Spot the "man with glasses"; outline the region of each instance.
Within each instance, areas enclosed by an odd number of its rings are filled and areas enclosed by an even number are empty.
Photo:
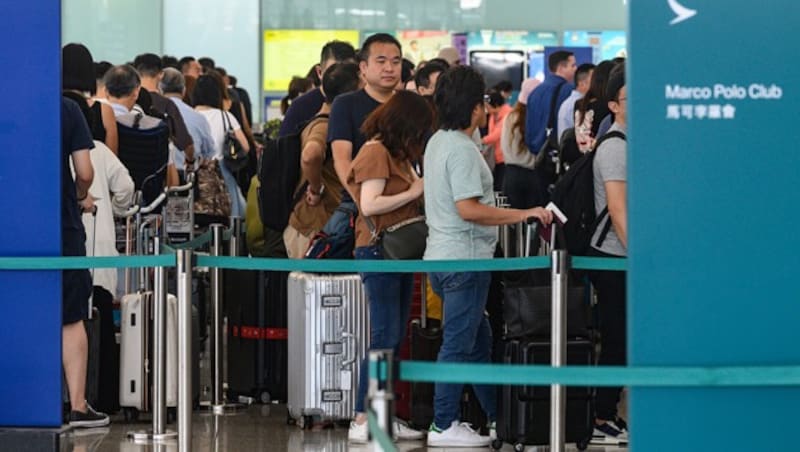
[[[593,162],[595,210],[602,218],[592,238],[589,255],[601,257],[623,257],[627,255],[626,160],[626,130],[627,94],[624,65],[620,65],[612,71],[607,87],[608,105],[614,116],[614,122],[607,135],[600,139]],[[589,274],[592,283],[597,291],[599,322],[602,346],[598,364],[605,366],[626,366],[626,276],[624,272],[596,271]],[[615,445],[627,443],[628,437],[626,422],[617,416],[617,407],[622,387],[597,388],[595,408],[595,426],[592,444]],[[608,215],[602,215],[607,208]]]

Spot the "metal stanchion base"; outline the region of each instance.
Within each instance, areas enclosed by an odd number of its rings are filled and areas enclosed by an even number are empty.
[[[222,415],[235,413],[244,410],[246,407],[246,405],[237,403],[225,403],[216,405],[209,401],[200,403],[200,410],[209,412],[215,415]]]
[[[137,443],[141,443],[165,441],[177,439],[177,432],[168,430],[160,434],[154,434],[152,430],[147,430],[143,431],[136,431],[128,432],[127,436],[129,440]]]

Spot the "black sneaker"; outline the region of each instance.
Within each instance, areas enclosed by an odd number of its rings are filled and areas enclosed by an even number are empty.
[[[110,420],[107,414],[96,412],[91,406],[87,404],[87,409],[86,413],[74,410],[69,413],[68,422],[69,425],[74,428],[82,428],[103,427],[109,425]]]

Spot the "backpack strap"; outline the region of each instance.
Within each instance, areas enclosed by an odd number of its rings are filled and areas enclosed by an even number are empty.
[[[610,131],[601,137],[596,143],[594,152],[598,151],[600,145],[607,140],[613,138],[617,138],[626,141],[626,135],[620,131]],[[604,242],[609,232],[612,225],[612,221],[609,217],[601,232],[595,245],[596,248],[600,248]],[[596,229],[605,217],[609,216],[609,211],[607,205],[598,216],[596,221],[597,223],[594,229]]]
[[[562,88],[567,82],[562,82],[557,85],[551,98],[551,102],[547,126],[547,135],[549,136],[552,130],[554,129],[556,113],[557,102],[560,92]]]

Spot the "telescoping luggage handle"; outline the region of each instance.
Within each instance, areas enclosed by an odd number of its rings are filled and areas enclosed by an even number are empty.
[[[549,252],[551,256],[551,367],[561,367],[566,365],[567,302],[569,259],[566,249],[558,249],[556,238],[561,225],[557,220],[551,224],[550,233]],[[565,452],[565,431],[566,389],[564,385],[551,384],[550,413],[550,452]],[[531,244],[540,222],[534,217],[530,217],[526,220],[527,226],[527,238],[525,246],[525,256],[530,256]]]
[[[92,257],[94,257],[96,252],[96,239],[97,217],[97,205],[94,205],[91,213],[93,221],[92,234]],[[90,271],[90,275],[92,286],[88,300],[88,320],[93,320],[93,311],[94,277],[95,269],[91,267]]]

